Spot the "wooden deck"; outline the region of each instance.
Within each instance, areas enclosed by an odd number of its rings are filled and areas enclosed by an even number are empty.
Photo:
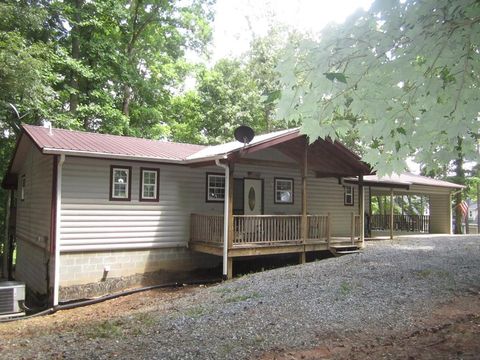
[[[306,236],[302,236],[302,215],[233,215],[233,236],[229,243],[228,254],[229,258],[291,253],[305,254],[305,252],[331,250],[339,246],[349,246],[362,247],[360,233],[360,215],[351,214],[351,237],[336,237],[331,235],[331,215],[307,215]],[[219,256],[223,255],[223,215],[191,214],[191,233],[189,246],[192,250]]]

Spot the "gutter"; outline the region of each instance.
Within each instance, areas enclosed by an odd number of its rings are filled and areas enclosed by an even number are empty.
[[[57,165],[56,182],[56,192],[55,215],[56,216],[55,223],[55,229],[54,260],[54,278],[53,301],[53,306],[58,306],[59,300],[59,292],[60,258],[60,250],[61,228],[61,198],[62,176],[62,168],[65,161],[65,154],[61,154]]]
[[[229,194],[230,181],[229,176],[230,176],[229,169],[230,171],[229,165],[222,164],[219,159],[216,159],[215,162],[216,165],[224,169],[225,173],[225,187],[224,210],[224,214],[223,249],[223,264],[222,273],[225,280],[228,275],[228,239],[229,227],[228,220],[229,216],[228,212],[229,206],[229,198],[228,194]]]
[[[110,153],[94,152],[75,150],[65,150],[50,148],[44,148],[40,151],[44,154],[51,155],[56,155],[79,156],[83,157],[122,160],[128,161],[164,163],[170,164],[183,165],[193,164],[208,161],[214,161],[224,159],[228,156],[223,154],[219,155],[215,155],[196,159],[184,159],[180,160],[159,158],[157,157],[141,157],[133,155],[112,154]]]

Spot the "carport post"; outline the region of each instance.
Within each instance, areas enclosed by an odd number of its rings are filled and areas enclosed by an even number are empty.
[[[299,262],[303,265],[306,261],[305,244],[308,236],[308,232],[307,225],[308,227],[307,206],[307,186],[308,164],[308,141],[305,136],[304,150],[301,167],[302,185],[302,204],[301,227],[301,236],[303,244],[303,251],[299,255]]]
[[[363,177],[363,175],[361,175],[357,178],[359,179],[358,184],[359,207],[360,219],[360,238],[362,249],[364,246],[364,236],[365,226],[364,222],[365,218],[364,194]]]
[[[393,188],[391,188],[390,195],[390,239],[393,239],[393,234],[394,216],[394,208],[393,203],[394,193]]]

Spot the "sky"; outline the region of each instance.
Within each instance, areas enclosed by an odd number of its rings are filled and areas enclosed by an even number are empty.
[[[368,9],[374,0],[217,0],[215,7],[216,12],[213,31],[212,58],[213,62],[223,57],[237,56],[247,51],[253,34],[261,36],[266,34],[270,26],[280,22],[303,32],[319,33],[321,29],[331,22],[341,23],[359,8]]]
[[[213,26],[213,41],[211,46],[212,56],[210,60],[211,65],[221,58],[238,56],[247,51],[252,37],[266,35],[270,27],[280,23],[304,32],[318,34],[327,25],[332,22],[341,24],[360,7],[367,11],[374,0],[217,0],[215,7],[215,20]],[[408,167],[413,173],[419,173],[420,167],[409,158]]]

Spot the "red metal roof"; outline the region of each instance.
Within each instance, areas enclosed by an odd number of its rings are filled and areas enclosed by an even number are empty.
[[[49,129],[41,126],[23,125],[23,129],[42,150],[54,150],[93,153],[108,156],[129,156],[141,158],[150,158],[160,160],[182,160],[204,148],[206,146],[154,140],[124,136],[111,135],[88,132],[59,129]]]
[[[465,188],[465,186],[450,182],[442,180],[435,179],[428,177],[414,174],[406,172],[401,174],[393,174],[389,176],[385,176],[381,177],[377,175],[368,175],[364,176],[364,183],[365,183],[373,187],[377,184],[391,185],[392,188],[414,185],[421,185],[439,187],[452,188],[457,189],[461,189]],[[346,178],[347,182],[358,183],[358,178]]]

